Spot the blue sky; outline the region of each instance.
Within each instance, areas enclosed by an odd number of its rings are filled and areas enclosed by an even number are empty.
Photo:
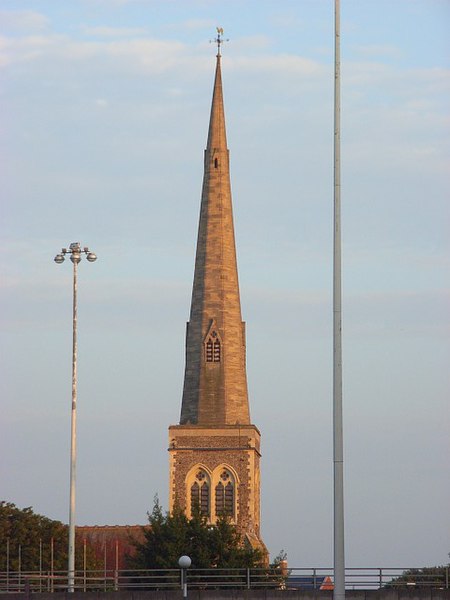
[[[292,566],[326,566],[332,563],[332,305],[333,1],[227,1],[75,0],[71,2],[0,0],[0,70],[3,119],[0,152],[2,159],[1,427],[1,497],[56,519],[67,520],[68,505],[71,338],[71,269],[53,264],[53,255],[74,240],[90,246],[100,257],[95,264],[82,263],[79,279],[79,432],[77,522],[81,524],[143,523],[156,491],[166,505],[168,481],[167,426],[178,422],[183,379],[185,323],[188,319],[203,166],[215,61],[212,40],[217,24],[225,28],[223,75],[243,316],[247,323],[248,376],[252,418],[263,434],[262,506],[263,536],[273,556],[284,547]],[[342,173],[345,478],[347,565],[421,566],[446,562],[449,549],[449,326],[449,46],[450,2],[437,0],[341,1],[342,55]]]

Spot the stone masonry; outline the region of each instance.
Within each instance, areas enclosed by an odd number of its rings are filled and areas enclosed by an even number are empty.
[[[236,496],[237,508],[235,521],[239,530],[246,535],[253,546],[259,546],[260,532],[260,433],[254,425],[246,425],[239,428],[232,426],[203,427],[183,425],[169,427],[170,475],[170,503],[172,508],[176,503],[189,513],[189,506],[187,476],[196,466],[202,466],[211,474],[222,466],[231,468],[236,477]]]
[[[207,145],[204,158],[204,175],[190,316],[186,332],[186,362],[180,424],[169,427],[170,477],[170,511],[177,504],[190,516],[195,507],[199,507],[210,523],[215,523],[220,513],[229,515],[250,545],[265,551],[260,535],[260,434],[256,426],[251,424],[247,388],[246,365],[245,327],[241,313],[233,219],[229,161],[226,134],[221,72],[220,35]]]

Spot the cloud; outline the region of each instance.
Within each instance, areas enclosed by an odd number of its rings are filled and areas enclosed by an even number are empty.
[[[97,26],[95,27],[86,27],[83,29],[83,33],[88,36],[109,37],[127,37],[140,36],[145,35],[146,29],[142,27],[131,28],[102,26]]]
[[[2,24],[2,30],[5,31],[9,30],[14,31],[38,31],[46,29],[49,25],[50,21],[45,15],[31,10],[10,11],[0,10],[0,21]]]
[[[398,47],[391,45],[362,45],[355,47],[355,53],[368,57],[388,57],[397,59],[401,57],[402,53]]]
[[[88,61],[104,59],[122,59],[135,67],[143,67],[145,71],[161,72],[166,71],[183,62],[182,54],[185,46],[178,42],[150,39],[111,41],[76,41],[64,35],[35,36],[26,36],[18,39],[5,37],[0,38],[0,64],[6,66],[21,62],[36,61],[40,59],[55,61]]]
[[[422,292],[406,290],[390,292],[369,292],[352,295],[344,299],[344,331],[351,338],[358,337],[385,340],[393,339],[398,340],[420,336],[428,337],[433,340],[441,339],[446,340],[450,332],[445,317],[450,299],[448,291],[437,291],[429,290]]]
[[[173,26],[173,28],[177,28],[190,30],[195,31],[193,30],[203,29],[207,28],[212,30],[216,25],[212,19],[203,19],[197,18],[199,19],[189,19],[179,24]]]
[[[7,66],[18,63],[34,61],[42,57],[50,55],[52,49],[60,48],[66,39],[65,36],[55,35],[32,35],[19,38],[0,37],[0,66]]]
[[[268,54],[256,57],[248,57],[228,58],[230,67],[240,71],[266,72],[270,71],[275,73],[313,75],[324,73],[324,67],[316,61],[299,56],[287,54]]]
[[[233,49],[238,53],[242,53],[246,55],[250,52],[256,49],[257,50],[267,48],[271,45],[272,41],[270,37],[266,35],[261,34],[255,35],[247,36],[232,40],[233,42]]]

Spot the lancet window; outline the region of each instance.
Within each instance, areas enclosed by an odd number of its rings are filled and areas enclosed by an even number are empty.
[[[209,478],[207,474],[203,469],[199,469],[195,475],[195,479],[190,488],[190,499],[191,515],[198,509],[203,516],[210,516],[210,489]]]
[[[212,331],[209,337],[206,342],[205,347],[205,352],[206,362],[213,362],[217,363],[221,361],[221,344],[218,335],[216,331]]]
[[[217,516],[222,515],[227,515],[234,518],[235,492],[234,480],[231,474],[228,470],[224,469],[220,475],[220,479],[215,488],[215,512]]]

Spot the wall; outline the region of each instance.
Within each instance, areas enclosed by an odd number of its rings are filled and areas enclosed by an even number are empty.
[[[332,600],[332,591],[301,592],[296,590],[283,591],[267,589],[259,590],[195,590],[189,591],[189,600]],[[51,593],[29,594],[29,598],[33,597],[38,600],[182,600],[181,590],[177,591],[161,591],[99,592]],[[393,590],[353,590],[345,592],[347,600],[450,600],[450,589],[445,590],[425,588]],[[27,594],[8,594],[0,593],[0,600],[11,600],[15,599],[28,600]]]

